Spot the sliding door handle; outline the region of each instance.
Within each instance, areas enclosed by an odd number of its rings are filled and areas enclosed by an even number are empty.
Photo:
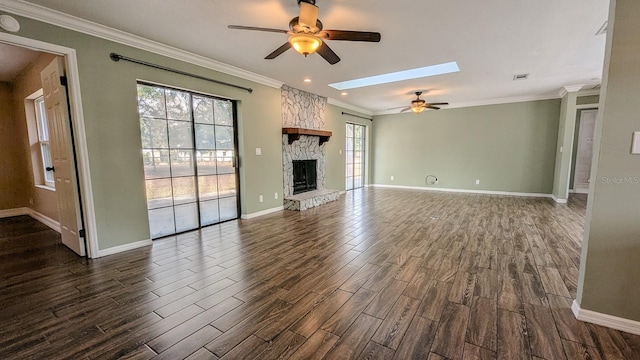
[[[45,167],[45,170],[48,171],[55,171],[55,169],[52,165],[52,167]]]

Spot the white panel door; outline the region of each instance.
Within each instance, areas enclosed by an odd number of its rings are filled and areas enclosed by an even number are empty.
[[[50,140],[52,160],[59,215],[62,243],[81,256],[86,254],[84,242],[79,235],[79,231],[81,224],[79,200],[75,169],[75,163],[73,155],[72,141],[66,92],[64,87],[61,83],[61,76],[64,76],[64,66],[61,58],[56,58],[41,72],[41,76],[46,114],[49,124]]]
[[[593,149],[593,142],[595,134],[595,123],[598,111],[599,110],[583,110],[579,119],[580,123],[579,129],[574,180],[574,191],[578,193],[588,193],[589,187]]]

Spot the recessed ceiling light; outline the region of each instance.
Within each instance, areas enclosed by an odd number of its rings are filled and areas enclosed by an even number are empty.
[[[343,90],[388,83],[412,79],[414,79],[461,71],[460,70],[456,62],[449,62],[420,68],[412,69],[390,73],[357,79],[341,82],[329,84],[329,86],[339,90]]]
[[[307,78],[306,77],[303,81],[306,83],[310,83],[311,81],[311,79]]]
[[[346,92],[342,92],[341,95],[344,96],[348,95],[348,93]]]

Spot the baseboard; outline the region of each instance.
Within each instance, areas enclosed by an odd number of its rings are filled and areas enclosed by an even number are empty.
[[[370,186],[388,188],[408,189],[430,191],[452,192],[457,193],[471,193],[478,194],[501,195],[511,196],[530,197],[536,197],[551,198],[553,194],[534,193],[514,192],[502,191],[480,190],[461,189],[445,188],[424,187],[414,186],[388,185],[382,184],[374,184]]]
[[[551,198],[557,203],[558,203],[562,204],[567,203],[567,199],[560,199],[555,196],[556,195],[551,194]]]
[[[34,210],[27,207],[18,208],[1,210],[0,211],[0,218],[4,218],[18,216],[27,215],[47,226],[53,230],[59,233],[61,232],[59,222],[48,217]]]
[[[16,208],[10,209],[0,210],[0,218],[4,218],[17,216],[26,215],[30,215],[30,209],[26,207],[22,207],[20,208]]]
[[[96,252],[98,253],[96,257],[100,257],[107,256],[138,248],[152,245],[152,239],[148,239],[146,240],[138,241],[136,242],[99,250]]]
[[[597,312],[589,310],[582,309],[575,299],[571,308],[574,315],[578,320],[595,324],[626,332],[631,334],[640,335],[640,322]]]
[[[265,215],[284,210],[284,206],[281,206],[269,209],[249,214],[245,214],[241,215],[241,219],[242,219],[246,220]]]
[[[61,232],[60,224],[59,222],[48,217],[32,209],[29,209],[29,213],[28,215],[47,226],[53,230],[59,233]]]

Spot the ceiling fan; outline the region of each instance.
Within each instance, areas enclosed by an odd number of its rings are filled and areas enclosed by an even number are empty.
[[[427,109],[439,110],[441,105],[450,105],[446,102],[427,103],[424,99],[420,99],[420,95],[422,95],[422,91],[415,91],[416,99],[411,101],[411,106],[407,107],[399,112],[403,112],[411,110],[415,113],[420,113]]]
[[[370,42],[379,42],[381,38],[381,34],[377,32],[354,31],[344,30],[324,30],[322,22],[318,18],[319,9],[315,4],[315,0],[297,0],[300,8],[300,14],[289,22],[289,30],[285,30],[268,28],[234,25],[228,25],[228,28],[233,29],[261,31],[289,34],[289,38],[287,42],[265,57],[265,59],[273,59],[280,55],[292,47],[299,53],[305,56],[316,52],[332,65],[340,61],[340,57],[326,44],[325,40],[336,40]]]

